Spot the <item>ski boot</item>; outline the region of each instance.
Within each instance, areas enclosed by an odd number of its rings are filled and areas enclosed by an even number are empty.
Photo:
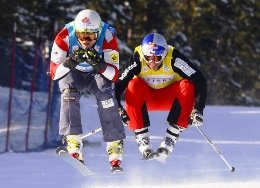
[[[121,162],[120,160],[113,160],[110,162],[111,166],[111,172],[113,173],[122,172],[123,170],[124,169],[120,166]]]
[[[121,163],[123,152],[123,140],[116,140],[118,141],[107,142],[107,144],[106,149],[108,154],[111,167],[111,172],[114,173],[120,172],[124,170],[123,169],[120,165],[121,165]]]
[[[138,146],[138,148],[141,153],[142,157],[141,159],[146,160],[153,159],[155,155],[155,154],[151,148],[150,139],[148,128],[144,128],[142,129],[138,129],[134,131],[135,136]]]
[[[174,145],[175,144],[173,140],[169,137],[165,137],[161,144],[160,143],[160,147],[157,149],[155,158],[159,161],[163,163],[166,163],[166,160],[171,152],[173,151]]]
[[[83,144],[81,138],[81,136],[79,135],[69,135],[65,137],[66,144],[66,148],[70,155],[78,160],[82,163],[84,164],[84,161],[82,152]]]
[[[151,160],[157,157],[158,156],[157,152],[153,152],[153,150],[149,148],[150,149],[145,150],[142,154],[142,159],[145,160]]]
[[[157,152],[156,152],[158,156],[165,156],[165,158],[167,158],[169,154],[169,150],[168,149],[163,147],[159,147],[157,150]]]

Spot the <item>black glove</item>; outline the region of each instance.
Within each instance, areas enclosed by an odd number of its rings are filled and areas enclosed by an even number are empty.
[[[119,107],[119,109],[118,107],[119,113],[123,122],[123,123],[128,124],[128,122],[130,119],[126,111],[123,107]]]
[[[79,62],[71,57],[67,57],[66,61],[63,63],[64,67],[66,67],[70,69],[74,69],[79,63]]]
[[[190,116],[190,123],[191,125],[200,126],[203,124],[203,112],[200,111],[196,109],[193,109],[193,110]]]
[[[85,59],[85,55],[86,51],[82,49],[77,49],[79,50],[75,50],[72,55],[73,56],[67,57],[67,58],[65,62],[63,64],[64,66],[70,68],[68,69],[72,69],[76,67],[79,63],[84,62],[86,58]]]
[[[72,58],[77,61],[81,63],[85,61],[87,61],[87,55],[86,57],[87,50],[81,49],[77,49],[79,50],[75,50],[72,55]]]
[[[89,63],[95,70],[99,71],[104,69],[108,66],[107,65],[102,58],[101,59],[97,51],[93,48],[87,50],[85,55],[86,59],[85,59],[87,63]]]

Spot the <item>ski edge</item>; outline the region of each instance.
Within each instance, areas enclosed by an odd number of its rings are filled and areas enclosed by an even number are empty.
[[[89,168],[85,165],[81,163],[81,162],[74,158],[70,155],[69,154],[65,148],[61,146],[56,149],[56,155],[57,155],[63,159],[63,160],[69,164],[75,169],[83,176],[88,176],[96,174]]]

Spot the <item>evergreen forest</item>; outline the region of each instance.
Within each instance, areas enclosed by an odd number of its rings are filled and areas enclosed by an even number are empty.
[[[8,77],[11,66],[11,57],[12,41],[15,24],[16,39],[17,45],[23,54],[31,51],[36,40],[41,50],[42,58],[48,58],[49,51],[45,51],[51,46],[56,33],[67,23],[73,20],[77,13],[81,10],[87,8],[96,10],[104,21],[116,28],[116,34],[120,48],[120,63],[124,64],[130,56],[133,49],[140,44],[143,37],[147,34],[155,31],[164,35],[168,43],[176,47],[198,66],[207,79],[208,85],[208,94],[207,105],[235,105],[260,106],[260,26],[260,1],[254,0],[131,0],[127,1],[121,0],[17,0],[13,1],[1,0],[1,4],[0,9],[1,13],[0,26],[0,51],[1,55],[0,64],[0,86],[8,86],[9,79]],[[33,65],[27,64],[27,71]],[[43,59],[42,63],[47,63]]]

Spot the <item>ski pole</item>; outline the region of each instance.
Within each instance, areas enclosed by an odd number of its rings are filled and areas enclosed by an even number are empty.
[[[100,127],[96,129],[91,131],[88,133],[82,136],[81,139],[83,139],[97,133],[103,130],[102,129],[101,127]]]
[[[101,127],[100,127],[96,129],[91,131],[88,133],[82,136],[81,139],[83,139],[97,133],[103,130],[102,129]],[[124,123],[124,127],[125,125],[127,128],[127,124]]]
[[[231,166],[227,161],[219,150],[213,143],[206,135],[199,126],[195,126],[197,129],[208,142],[214,150],[225,163],[229,168],[231,172],[234,172],[235,171],[235,167]]]

